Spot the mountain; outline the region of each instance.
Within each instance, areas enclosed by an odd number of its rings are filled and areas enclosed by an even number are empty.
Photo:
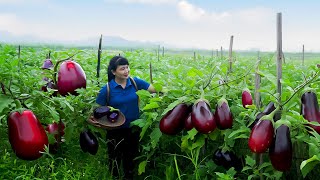
[[[40,38],[32,35],[14,35],[6,31],[0,31],[0,42],[4,43],[17,44],[45,44],[56,45],[87,46],[98,46],[100,35],[97,35],[97,37],[93,37],[74,41],[64,41],[54,40],[54,41],[47,39]],[[103,46],[122,47],[156,47],[160,44],[161,45],[163,45],[167,43],[161,42],[151,42],[133,41],[127,40],[121,37],[117,36],[103,36],[103,40],[102,44]],[[167,45],[165,46],[169,46],[171,45]]]

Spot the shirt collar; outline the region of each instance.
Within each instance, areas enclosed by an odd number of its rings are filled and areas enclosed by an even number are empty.
[[[118,84],[115,80],[116,79],[112,79],[109,83],[110,88],[114,88],[118,86],[122,86]],[[126,88],[132,85],[131,81],[130,80],[130,76],[127,80]]]

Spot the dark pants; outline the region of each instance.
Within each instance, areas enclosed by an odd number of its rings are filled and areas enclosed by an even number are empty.
[[[119,176],[120,169],[122,163],[122,165],[123,169],[125,177],[125,178],[132,179],[133,177],[133,172],[135,165],[133,159],[137,156],[139,145],[139,132],[132,132],[132,128],[124,128],[122,129],[108,130],[107,133],[107,141],[109,161],[109,169],[113,175],[114,176]]]

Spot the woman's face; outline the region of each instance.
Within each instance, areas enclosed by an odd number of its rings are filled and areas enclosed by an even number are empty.
[[[129,75],[130,70],[129,65],[118,65],[116,71],[113,71],[113,73],[115,76],[115,78],[122,79],[126,79],[130,76]]]

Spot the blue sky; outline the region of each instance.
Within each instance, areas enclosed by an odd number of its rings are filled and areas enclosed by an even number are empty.
[[[262,51],[274,51],[276,47],[276,14],[281,11],[283,26],[283,51],[301,51],[304,43],[306,51],[320,51],[320,1],[314,0],[271,0],[267,1],[257,0],[160,0],[45,0],[0,0],[0,32],[8,32],[14,35],[31,35],[39,38],[70,41],[95,37],[99,38],[100,34],[107,36],[119,36],[129,40],[150,41],[164,42],[179,47],[189,47],[209,49],[228,48],[230,36],[234,35],[234,44],[233,48],[237,50],[258,49]]]

